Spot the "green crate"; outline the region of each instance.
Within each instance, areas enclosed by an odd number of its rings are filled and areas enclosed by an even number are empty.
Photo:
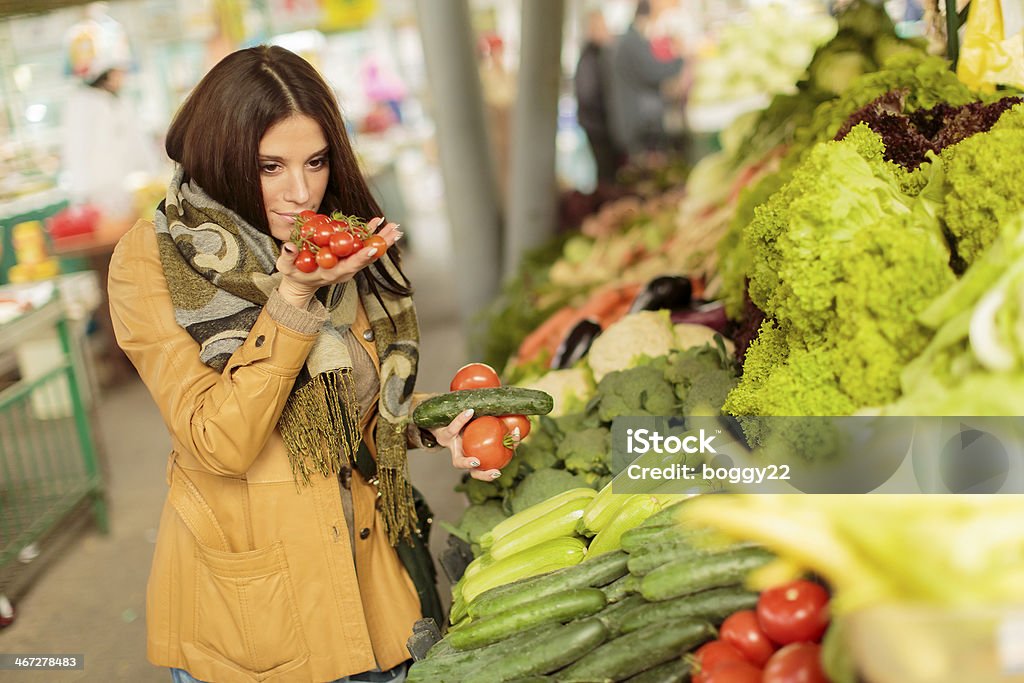
[[[45,535],[87,500],[92,502],[91,510],[98,527],[105,532],[108,526],[103,487],[90,425],[79,390],[67,321],[60,301],[56,297],[47,304],[0,327],[0,362],[4,365],[0,379],[0,570],[15,559],[22,549]],[[24,355],[35,341],[55,334],[59,340],[59,354],[43,362],[24,363]]]

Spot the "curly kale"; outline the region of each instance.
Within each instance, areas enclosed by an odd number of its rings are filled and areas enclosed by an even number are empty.
[[[930,333],[916,321],[917,314],[956,280],[949,266],[949,251],[934,213],[930,189],[913,198],[901,191],[907,171],[883,159],[882,139],[865,125],[858,125],[841,141],[815,145],[788,183],[759,208],[744,238],[753,259],[749,290],[751,300],[768,318],[746,353],[741,380],[726,401],[725,410],[732,415],[843,415],[862,407],[888,403],[900,395],[899,372],[927,343]],[[930,163],[917,173],[934,173]]]

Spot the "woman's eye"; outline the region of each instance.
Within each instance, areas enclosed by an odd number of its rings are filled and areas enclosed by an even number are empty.
[[[272,173],[276,172],[279,168],[279,164],[273,163],[267,163],[261,165],[261,172],[266,173]]]
[[[320,169],[326,167],[328,162],[326,157],[323,157],[312,160],[309,162],[312,168],[316,169]]]

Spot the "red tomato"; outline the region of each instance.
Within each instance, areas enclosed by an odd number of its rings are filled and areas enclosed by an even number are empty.
[[[384,238],[378,235],[370,235],[363,243],[363,248],[376,248],[377,252],[372,258],[374,261],[380,258],[384,254],[388,247],[388,246]]]
[[[722,662],[714,668],[712,672],[706,675],[705,683],[762,683],[762,670],[745,661],[727,660]]]
[[[457,391],[465,389],[488,388],[493,388],[501,386],[500,378],[492,367],[483,363],[470,363],[461,367],[454,376],[450,384],[450,391]]]
[[[759,624],[754,610],[744,610],[735,613],[727,618],[723,623],[719,631],[719,638],[733,646],[752,664],[762,668],[777,649],[764,632]]]
[[[310,226],[315,229],[321,226],[329,225],[331,219],[326,215],[316,213],[312,217],[305,220],[305,225]]]
[[[333,234],[330,239],[329,244],[330,251],[339,258],[345,258],[358,251],[356,238],[350,233],[346,231],[340,231]]]
[[[315,225],[311,240],[319,247],[326,247],[335,233],[334,228],[328,223]]]
[[[334,267],[338,262],[338,257],[328,248],[321,248],[316,256],[316,261],[318,266],[323,269],[329,269]]]
[[[302,272],[310,273],[318,269],[316,257],[309,249],[303,249],[298,252],[295,258],[294,264],[296,268]]]
[[[765,634],[772,640],[781,645],[805,641],[819,641],[828,625],[829,619],[827,606],[829,598],[824,588],[818,584],[805,580],[797,580],[765,591],[760,595],[756,610],[758,621]]]
[[[510,435],[517,426],[519,429],[519,439],[522,440],[530,433],[531,424],[528,418],[523,415],[506,415],[499,418],[505,426]]]
[[[308,221],[317,215],[315,211],[309,210],[304,210],[299,213],[299,218],[303,221]]]
[[[507,432],[504,425],[497,417],[489,416],[484,416],[471,420],[462,431],[462,446],[464,454],[468,457],[476,458],[480,463],[479,468],[484,470],[493,469],[500,469],[507,465],[513,454],[512,450],[506,447],[504,442]]]
[[[694,662],[692,678],[692,683],[708,683],[710,674],[716,671],[719,666],[726,662],[734,662],[747,663],[742,654],[731,645],[722,640],[715,640],[706,643],[696,650],[694,654]]]
[[[763,683],[829,683],[828,679],[823,672],[820,659],[820,644],[806,642],[788,644],[774,654],[764,669],[763,678]]]

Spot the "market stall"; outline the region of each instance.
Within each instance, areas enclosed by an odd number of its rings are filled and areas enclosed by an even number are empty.
[[[497,429],[486,451],[505,449],[501,477],[492,483],[466,478],[459,488],[470,502],[461,519],[443,522],[453,537],[445,566],[453,582],[450,623],[433,648],[416,650],[410,680],[704,681],[867,681],[871,683],[1024,680],[1021,643],[1024,464],[1019,412],[1024,389],[1021,317],[1023,194],[1004,180],[1018,176],[1024,100],[1010,68],[982,77],[964,51],[958,70],[919,39],[902,36],[881,8],[856,1],[838,15],[834,35],[817,48],[793,85],[720,130],[721,151],[701,161],[678,188],[611,201],[573,233],[530,255],[492,307],[486,359],[509,394],[483,409],[464,432],[464,449],[476,446],[472,425],[504,410],[528,414],[528,427]],[[516,399],[516,390],[550,394],[550,406]]]

